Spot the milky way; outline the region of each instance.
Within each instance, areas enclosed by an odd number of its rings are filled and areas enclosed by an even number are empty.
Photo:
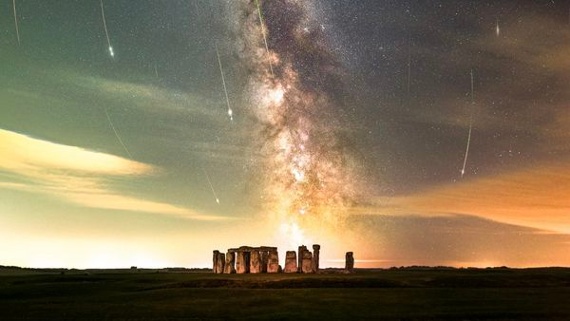
[[[345,218],[344,208],[355,200],[355,193],[353,160],[343,144],[341,137],[341,109],[343,89],[341,66],[331,51],[324,33],[324,27],[317,22],[318,10],[309,3],[301,1],[282,0],[261,2],[261,10],[265,27],[260,24],[259,13],[254,1],[240,1],[235,8],[240,29],[236,31],[239,55],[248,72],[249,78],[247,93],[249,110],[259,125],[254,145],[262,152],[263,181],[264,191],[261,197],[268,213],[278,219],[283,229],[293,232],[296,241],[304,241],[302,231],[304,227],[324,223],[338,225]],[[265,29],[267,33],[268,52],[265,47],[263,36]]]

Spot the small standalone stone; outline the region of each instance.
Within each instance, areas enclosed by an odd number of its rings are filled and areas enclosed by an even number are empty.
[[[313,264],[312,254],[310,251],[306,250],[303,252],[302,265],[301,272],[304,273],[313,273]]]
[[[353,272],[354,268],[354,261],[353,252],[347,252],[346,255],[345,266],[345,270],[348,272]]]
[[[260,252],[257,250],[252,250],[250,253],[250,273],[255,274],[261,273],[262,269]]]
[[[236,273],[235,264],[235,252],[231,252],[227,251],[229,252],[226,255],[226,261],[224,269],[224,273],[227,274],[234,274]]]
[[[294,251],[287,251],[286,254],[285,267],[284,272],[287,273],[297,273],[298,269],[297,268],[297,261],[296,252]]]
[[[269,250],[268,258],[267,273],[279,273],[280,268],[279,263],[278,254],[277,250],[271,250],[270,252]]]

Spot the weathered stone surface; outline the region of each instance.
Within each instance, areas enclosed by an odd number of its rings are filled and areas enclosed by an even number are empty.
[[[297,260],[298,258],[297,266],[299,274],[300,273],[302,272],[302,265],[303,255],[306,250],[307,252],[307,250],[306,246],[302,245],[298,247]]]
[[[266,251],[277,250],[277,247],[262,246],[258,247],[244,246],[240,246],[242,247],[228,249],[229,252],[236,252],[241,251],[250,252],[253,250]]]
[[[314,244],[313,247],[313,252],[312,263],[313,273],[318,273],[319,271],[319,259],[320,245],[316,244]]]
[[[354,266],[354,261],[353,252],[348,252],[346,253],[345,264],[345,270],[348,272],[353,272]]]
[[[235,252],[228,252],[226,255],[226,257],[224,269],[224,273],[227,274],[232,274],[236,273],[235,264]]]
[[[260,252],[257,250],[252,250],[250,253],[250,273],[256,274],[261,273],[262,269],[261,258]]]
[[[302,263],[301,272],[304,273],[313,273],[312,258],[312,253],[309,251],[305,249],[305,250],[303,253]]]
[[[238,274],[242,274],[250,272],[249,271],[249,252],[239,251],[237,252],[236,261],[236,271]]]
[[[225,254],[223,253],[219,253],[218,255],[217,266],[217,270],[219,274],[222,274],[224,270],[225,264]]]
[[[284,272],[287,273],[296,273],[298,272],[297,265],[297,259],[296,252],[294,251],[287,251],[286,253],[285,266]]]
[[[213,272],[216,274],[220,274],[224,272],[225,260],[225,255],[217,250],[216,250],[214,251],[213,252]]]
[[[267,273],[279,273],[280,268],[279,264],[278,253],[276,249],[274,250],[270,250],[268,254],[268,258]]]
[[[267,273],[268,259],[269,254],[268,251],[262,251],[260,252],[261,256],[261,263],[262,273]]]
[[[213,253],[213,273],[218,274],[217,266],[218,256],[220,252],[218,250],[214,250]]]

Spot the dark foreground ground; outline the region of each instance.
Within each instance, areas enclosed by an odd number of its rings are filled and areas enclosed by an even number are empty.
[[[237,320],[241,319],[262,320],[570,320],[570,269],[506,269],[436,269],[360,270],[350,275],[332,273],[315,275],[214,275],[207,272],[134,270],[64,271],[39,271],[0,269],[0,320]]]

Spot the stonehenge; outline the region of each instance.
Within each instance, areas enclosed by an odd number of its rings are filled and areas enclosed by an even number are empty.
[[[279,258],[277,248],[265,246],[258,247],[242,246],[238,248],[228,249],[227,254],[222,253],[217,250],[213,251],[213,272],[217,274],[242,274],[249,273],[253,274],[264,273],[319,273],[319,257],[320,245],[316,244],[312,246],[313,252],[309,251],[305,245],[298,247],[298,254],[294,251],[287,251],[285,261],[284,271],[279,264]]]

